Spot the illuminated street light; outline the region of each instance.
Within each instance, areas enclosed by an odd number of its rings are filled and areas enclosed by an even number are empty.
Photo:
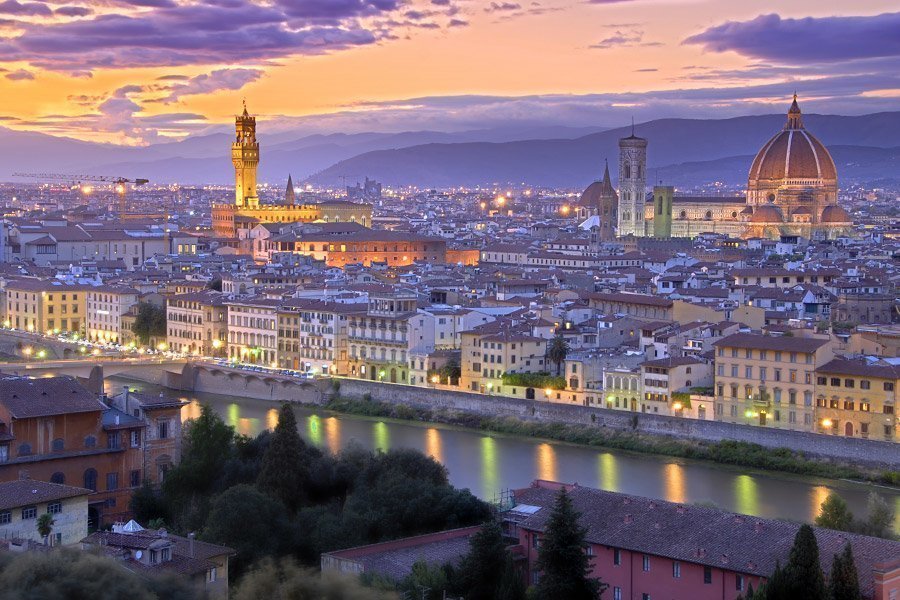
[[[821,423],[824,428],[829,428],[833,426],[833,421],[828,418],[824,418]]]
[[[32,348],[30,347],[25,347],[23,350],[23,354],[27,357],[31,355],[32,353]]]
[[[565,205],[560,208],[560,211],[562,215],[567,215],[570,211],[570,207],[567,205]]]
[[[218,349],[221,348],[222,344],[220,340],[217,339],[212,341],[212,346],[214,349]]]
[[[164,342],[162,342],[157,345],[157,350],[161,351],[165,351],[167,348],[167,344]]]
[[[41,350],[37,353],[37,357],[42,359],[46,357],[46,352],[45,350]]]
[[[683,406],[681,402],[674,402],[672,406],[673,410],[678,411],[682,410]]]
[[[439,383],[439,378],[437,375],[433,375],[431,379],[432,383],[435,384]]]

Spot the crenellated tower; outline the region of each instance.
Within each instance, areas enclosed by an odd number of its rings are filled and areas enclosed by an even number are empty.
[[[235,170],[235,205],[239,207],[254,208],[259,206],[259,199],[257,193],[257,170],[259,162],[259,144],[256,138],[256,118],[248,113],[245,101],[242,115],[236,117],[236,138],[232,146],[232,159]]]
[[[618,180],[619,184],[619,198],[617,235],[620,237],[630,235],[641,237],[645,236],[644,214],[646,199],[646,185],[647,139],[635,136],[633,124],[631,136],[619,139],[619,147],[620,151]]]

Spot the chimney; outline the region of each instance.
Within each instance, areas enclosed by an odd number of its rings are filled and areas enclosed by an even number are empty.
[[[633,515],[629,513],[630,514],[625,514],[623,521],[625,524],[629,524],[633,522]]]
[[[189,542],[189,555],[192,559],[194,556],[194,546],[195,532],[190,532],[188,536]]]

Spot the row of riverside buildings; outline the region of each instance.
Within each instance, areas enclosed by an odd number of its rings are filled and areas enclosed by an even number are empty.
[[[763,310],[747,306],[724,310],[650,295],[615,293],[563,294],[566,311],[516,303],[520,297],[535,298],[546,293],[546,283],[519,279],[498,282],[496,306],[465,306],[433,302],[415,287],[363,284],[355,290],[321,290],[321,294],[284,293],[282,285],[261,285],[250,294],[216,292],[201,284],[163,292],[167,329],[158,341],[172,351],[190,356],[219,358],[266,367],[427,387],[440,386],[480,393],[846,436],[895,441],[898,433],[895,389],[900,383],[900,363],[870,355],[872,332],[860,331],[846,337],[813,329],[753,328]],[[139,344],[131,330],[142,293],[137,288],[121,285],[72,285],[24,277],[7,282],[5,326],[48,334],[79,330],[91,341]],[[564,361],[555,365],[547,354],[555,336],[563,337],[570,349]],[[452,382],[435,375],[450,363],[458,364],[460,373]],[[240,285],[226,276],[223,286],[233,289]]]

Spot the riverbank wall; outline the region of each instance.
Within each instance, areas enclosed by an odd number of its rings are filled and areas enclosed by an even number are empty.
[[[418,387],[341,378],[339,396],[359,400],[366,398],[388,404],[400,404],[418,408],[441,409],[494,417],[512,416],[527,421],[557,422],[711,442],[730,440],[752,443],[771,448],[784,448],[810,455],[896,470],[900,464],[900,444],[878,441],[758,427],[714,421],[707,421],[643,413],[634,413],[607,409],[494,396],[441,389],[425,389]],[[327,390],[323,388],[323,397],[327,397]]]

